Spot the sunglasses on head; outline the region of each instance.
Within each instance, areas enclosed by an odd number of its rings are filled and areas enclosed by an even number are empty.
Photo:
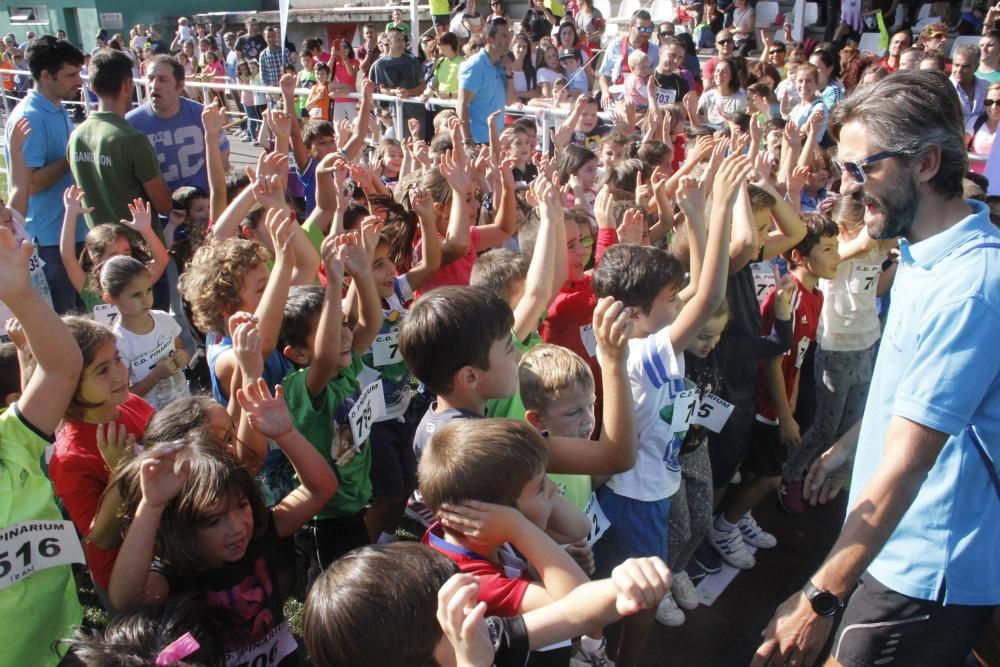
[[[865,168],[877,162],[894,157],[901,157],[902,153],[891,151],[882,151],[857,161],[845,161],[833,160],[833,164],[860,184],[864,184],[867,179]]]
[[[728,39],[719,40],[715,43],[718,45],[734,44],[734,39],[730,38]]]

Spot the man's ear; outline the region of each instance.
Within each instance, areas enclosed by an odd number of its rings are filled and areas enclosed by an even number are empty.
[[[917,162],[918,168],[917,177],[920,183],[927,183],[941,170],[942,154],[940,147],[936,145],[931,145],[923,156]]]

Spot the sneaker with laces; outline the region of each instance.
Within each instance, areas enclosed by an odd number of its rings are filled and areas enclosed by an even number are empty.
[[[798,515],[804,514],[805,510],[805,506],[803,496],[803,485],[802,481],[791,481],[787,479],[783,479],[781,484],[778,489],[778,501],[783,510],[789,514]]]
[[[427,529],[437,518],[435,514],[422,502],[409,498],[404,514],[407,517],[417,522]]]
[[[728,564],[740,569],[751,569],[755,564],[755,558],[746,547],[739,527],[735,526],[727,530],[719,530],[713,522],[709,529],[708,537],[711,545]]]
[[[656,621],[668,627],[680,627],[686,620],[684,612],[679,608],[672,595],[668,593],[661,601],[655,614]]]
[[[745,543],[760,549],[769,549],[777,546],[777,540],[773,534],[763,530],[748,511],[738,522],[738,527]]]
[[[699,606],[700,602],[698,593],[691,579],[686,572],[683,570],[674,574],[672,584],[671,593],[678,606],[684,609],[689,610],[694,609]]]
[[[722,560],[717,551],[711,545],[711,541],[707,536],[695,553],[692,560],[701,571],[701,576],[716,574],[722,571]]]
[[[569,667],[615,667],[614,663],[607,657],[607,649],[606,638],[604,638],[600,647],[593,651],[589,651],[581,645],[577,652],[570,658]]]

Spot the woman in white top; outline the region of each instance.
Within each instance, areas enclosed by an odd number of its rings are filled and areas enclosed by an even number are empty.
[[[861,199],[845,194],[833,205],[832,216],[840,228],[838,251],[841,258],[835,279],[820,281],[819,288],[825,296],[817,336],[819,346],[815,356],[816,409],[814,422],[803,436],[800,447],[793,451],[785,468],[785,493],[781,497],[783,506],[790,511],[802,509],[801,482],[811,462],[830,446],[862,417],[872,373],[875,348],[882,331],[876,309],[876,296],[890,287],[896,264],[888,262],[889,269],[883,274],[883,264],[896,241],[877,241],[870,238],[864,220],[865,206]]]
[[[997,128],[1000,123],[1000,82],[989,85],[984,102],[985,112],[971,119],[966,126],[966,140],[970,153],[987,156],[991,153]],[[983,173],[985,168],[985,161],[970,162],[970,169],[977,173]]]
[[[728,28],[733,35],[736,51],[739,56],[745,57],[756,48],[755,33],[755,11],[749,4],[748,0],[734,0],[733,7],[727,18]]]
[[[536,75],[537,79],[537,84],[543,97],[550,97],[552,93],[552,84],[559,78],[563,77],[563,73],[558,56],[557,50],[550,44],[543,44],[539,46],[539,64]]]
[[[510,73],[513,77],[512,82],[515,94],[521,102],[525,102],[540,95],[536,82],[536,73],[533,60],[532,45],[527,34],[520,32],[514,36],[511,49]]]
[[[713,74],[714,87],[703,94],[698,103],[697,112],[691,122],[694,127],[706,126],[714,130],[720,129],[725,124],[726,120],[747,110],[747,97],[738,78],[738,67],[733,59],[725,59],[718,62]]]

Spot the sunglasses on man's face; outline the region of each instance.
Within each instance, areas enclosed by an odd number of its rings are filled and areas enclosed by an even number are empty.
[[[731,44],[729,45],[734,44],[734,40],[732,39],[724,39],[716,42],[716,44],[720,46],[722,45]]]
[[[862,185],[866,182],[867,178],[865,169],[869,166],[882,160],[894,157],[899,157],[903,154],[892,151],[882,151],[857,161],[845,161],[833,160],[833,164],[844,173],[848,175],[857,182]]]
[[[651,34],[654,32],[654,28],[651,26],[637,26],[638,33],[647,34]]]

